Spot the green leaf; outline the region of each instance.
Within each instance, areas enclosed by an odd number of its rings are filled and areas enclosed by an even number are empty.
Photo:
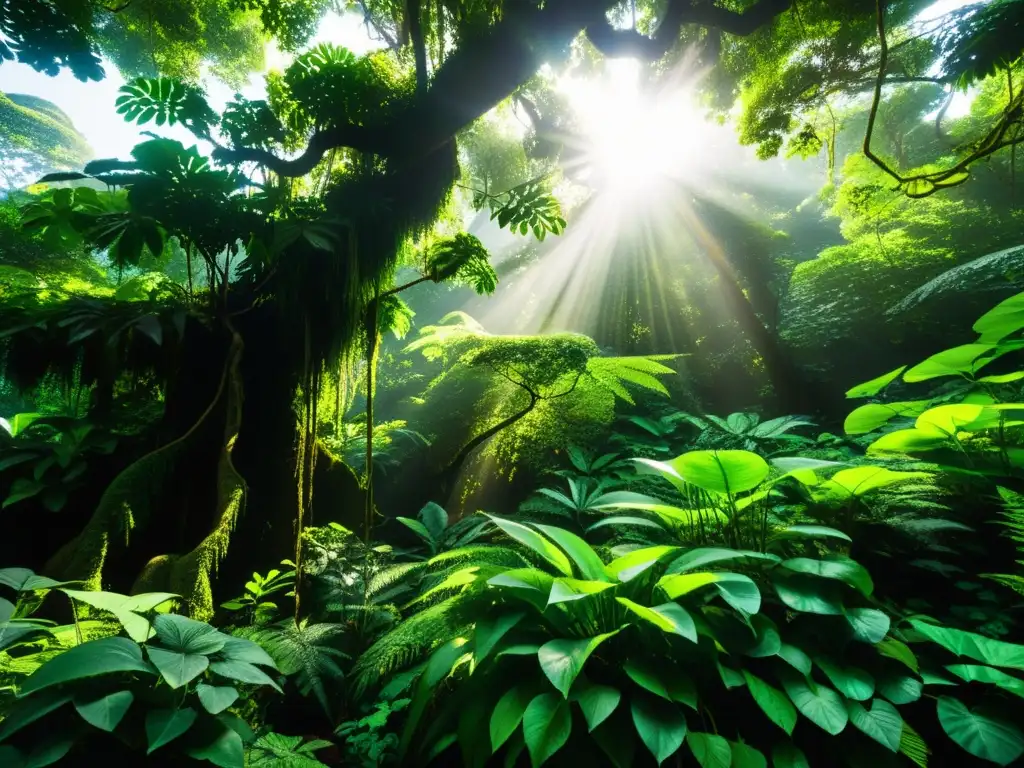
[[[571,577],[573,573],[570,561],[562,551],[543,536],[530,528],[522,524],[488,515],[491,520],[508,535],[535,552],[557,568],[563,575]]]
[[[232,686],[211,686],[200,682],[195,690],[205,710],[211,714],[216,715],[230,707],[239,698],[239,692]]]
[[[646,690],[666,700],[683,703],[696,710],[697,707],[697,694],[693,682],[676,667],[669,663],[660,664],[656,666],[642,659],[630,659],[625,662],[624,670],[635,683]]]
[[[616,598],[616,601],[641,618],[651,623],[666,632],[676,634],[686,638],[695,643],[698,642],[696,627],[692,617],[679,603],[671,602],[650,608],[636,603],[626,598]]]
[[[189,756],[197,760],[206,760],[221,768],[243,768],[245,760],[244,751],[244,745],[242,737],[235,729],[224,723],[214,738],[209,742],[201,746],[188,748],[186,752]]]
[[[894,704],[903,705],[917,701],[922,695],[923,685],[921,681],[906,675],[890,674],[878,680],[878,693],[883,696]]]
[[[160,614],[154,619],[153,626],[162,645],[169,649],[185,654],[196,654],[209,655],[224,648],[226,636],[208,624],[176,614]]]
[[[752,452],[740,450],[710,450],[687,452],[667,463],[688,483],[708,491],[722,494],[735,495],[755,488],[763,482],[770,472],[770,467],[762,457]]]
[[[801,649],[790,644],[782,643],[778,652],[778,656],[806,676],[811,674],[812,668],[812,662],[810,657]]]
[[[55,689],[51,689],[20,700],[6,711],[4,719],[0,723],[0,741],[5,740],[18,731],[57,709],[73,699],[71,693]]]
[[[827,560],[823,560],[801,557],[783,561],[781,566],[795,572],[810,574],[821,577],[839,580],[858,590],[866,596],[870,596],[873,590],[873,583],[866,569],[858,563],[848,558],[838,558]]]
[[[473,638],[474,646],[474,660],[477,665],[491,652],[496,645],[526,614],[520,612],[504,612],[495,617],[488,617],[480,619],[476,625]]]
[[[757,704],[773,723],[777,725],[788,734],[791,735],[797,721],[796,710],[783,693],[754,675],[744,670],[743,675],[752,696]]]
[[[616,689],[610,686],[592,684],[586,686],[575,698],[583,713],[588,726],[588,731],[592,732],[615,711],[621,701],[621,693]]]
[[[735,559],[746,559],[765,560],[773,562],[779,562],[778,556],[753,551],[718,548],[697,548],[686,552],[671,562],[666,570],[666,575],[680,573],[699,568],[715,563]]]
[[[848,535],[840,531],[829,527],[817,525],[793,525],[781,529],[776,535],[777,538],[836,538],[844,540],[848,542],[853,542]]]
[[[904,365],[894,370],[856,386],[847,391],[845,395],[848,399],[854,399],[864,397],[871,397],[876,395],[882,390],[895,380],[906,370],[907,366]]]
[[[911,454],[917,452],[930,451],[945,447],[950,443],[950,436],[934,429],[921,430],[915,427],[911,429],[897,430],[884,435],[869,445],[866,452],[870,455],[889,453],[902,453]]]
[[[912,619],[910,623],[916,631],[955,654],[977,660],[993,666],[1007,667],[1024,671],[1024,646],[991,639],[974,633],[933,625],[918,619]]]
[[[938,720],[948,736],[966,751],[976,757],[1006,766],[1018,759],[1024,752],[1024,736],[1018,728],[995,713],[991,713],[979,708],[971,712],[961,701],[947,697],[939,697],[937,704]]]
[[[856,728],[894,753],[899,749],[903,727],[903,719],[893,705],[882,699],[875,698],[870,710],[854,700],[846,702],[847,709],[850,721]]]
[[[779,597],[785,605],[798,612],[825,615],[840,615],[844,613],[839,587],[832,582],[815,577],[801,574],[788,574],[777,570],[773,575],[773,583]]]
[[[994,668],[983,666],[959,664],[955,665],[947,665],[946,669],[967,682],[978,682],[995,685],[1024,699],[1024,681]],[[921,684],[915,680],[917,684],[917,695],[920,696]]]
[[[552,582],[551,590],[548,597],[547,606],[554,604],[578,600],[594,595],[614,587],[613,583],[606,581],[589,581],[567,578],[555,578]]]
[[[850,666],[842,666],[824,658],[818,658],[816,662],[818,667],[822,670],[838,691],[848,698],[857,701],[867,701],[875,694],[875,681],[866,671]]]
[[[73,582],[58,582],[43,576],[39,576],[29,569],[25,568],[5,568],[0,570],[0,584],[5,585],[18,592],[27,592],[57,587]]]
[[[148,593],[130,596],[100,591],[85,591],[62,589],[62,591],[74,600],[82,602],[113,614],[123,626],[131,639],[139,643],[145,642],[155,634],[155,630],[149,618],[139,615],[151,611],[163,604],[180,597],[171,593]]]
[[[277,666],[273,660],[262,647],[250,640],[232,636],[225,636],[224,646],[215,656],[218,661],[235,661],[264,666],[276,670]]]
[[[43,768],[56,763],[64,758],[74,744],[74,736],[61,735],[33,748],[24,759],[21,768]]]
[[[732,760],[732,751],[728,741],[721,736],[691,731],[686,734],[686,742],[698,763],[703,768],[730,768]]]
[[[197,712],[188,706],[177,709],[154,709],[147,712],[145,726],[148,744],[147,755],[156,750],[187,732],[197,718]]]
[[[571,712],[567,702],[554,693],[540,694],[530,702],[523,715],[523,732],[533,768],[538,768],[560,749],[568,740],[571,730]]]
[[[325,765],[317,760],[314,753],[319,750],[333,746],[331,742],[319,739],[315,739],[304,743],[302,736],[290,736],[271,732],[262,734],[252,745],[248,755],[248,768],[321,768]],[[456,738],[453,733],[450,738]]]
[[[843,731],[848,721],[848,713],[841,697],[832,689],[820,684],[809,683],[808,679],[783,668],[779,674],[786,693],[802,714],[821,728],[832,735],[837,735]]]
[[[677,546],[655,546],[635,550],[612,561],[606,567],[608,573],[622,582],[628,581],[643,572],[671,554],[679,550]]]
[[[117,691],[98,698],[89,699],[81,696],[76,696],[74,704],[77,711],[84,720],[95,727],[111,733],[117,726],[127,712],[134,699],[132,691],[124,691]]]
[[[974,323],[973,330],[982,336],[984,342],[997,342],[1024,327],[1024,294],[1017,294],[1005,300],[987,312]]]
[[[534,686],[528,683],[522,683],[506,691],[498,701],[491,715],[489,728],[492,752],[496,752],[517,729],[528,706],[534,697]]]
[[[153,668],[143,660],[140,646],[129,639],[120,637],[107,637],[86,642],[69,649],[47,661],[25,680],[18,695],[24,696],[50,686],[115,672],[139,672],[155,674]]]
[[[268,685],[278,691],[282,692],[277,683],[264,672],[255,666],[246,662],[234,661],[221,661],[210,664],[209,670],[219,675],[236,681],[258,685]]]
[[[577,639],[559,639],[550,641],[541,646],[538,652],[538,657],[542,670],[555,687],[562,693],[563,697],[568,697],[569,691],[576,678],[582,670],[587,659],[600,643],[616,634],[618,630],[589,638]]]
[[[746,614],[755,614],[760,610],[761,600],[760,592],[754,581],[745,575],[727,572],[698,572],[665,576],[657,583],[672,600],[708,584],[714,584],[725,601],[735,609]]]
[[[601,581],[610,581],[602,561],[588,543],[581,538],[570,532],[556,527],[538,524],[533,524],[536,528],[553,540],[562,548],[579,568],[583,579]]]
[[[886,403],[872,403],[861,406],[851,411],[844,422],[844,432],[849,435],[868,434],[888,424],[893,418],[910,417],[915,417],[928,408],[929,401],[923,401],[909,401]]]
[[[772,753],[773,768],[810,768],[810,765],[802,751],[791,742],[787,741],[776,745]]]
[[[874,644],[880,643],[884,639],[890,628],[891,623],[889,617],[880,610],[868,608],[855,608],[847,610],[845,617],[853,630],[855,639],[859,641]]]
[[[645,745],[654,757],[659,766],[667,759],[678,751],[682,744],[687,732],[686,720],[676,705],[661,699],[642,694],[638,694],[631,699],[631,711],[635,727]]]
[[[954,347],[935,354],[909,369],[904,375],[904,380],[910,383],[915,383],[941,377],[974,373],[993,358],[997,345],[985,343],[974,343]]]
[[[763,754],[758,750],[746,744],[738,742],[729,742],[732,754],[732,768],[767,768],[767,761]]]
[[[429,546],[433,546],[435,540],[431,533],[425,525],[419,521],[400,516],[395,519],[410,529],[424,540]]]
[[[147,650],[149,659],[172,689],[180,688],[193,680],[204,672],[210,665],[209,657],[198,654],[189,654],[164,649],[157,647],[149,646]]]

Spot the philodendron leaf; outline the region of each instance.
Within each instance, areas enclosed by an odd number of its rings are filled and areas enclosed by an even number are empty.
[[[645,745],[654,757],[659,766],[667,759],[678,751],[684,740],[687,730],[686,720],[676,704],[645,694],[637,694],[632,697],[631,710],[635,727]]]
[[[843,700],[833,689],[821,684],[810,684],[806,678],[784,668],[779,673],[786,693],[802,714],[825,731],[836,736],[845,729],[849,718]]]
[[[938,698],[937,711],[939,721],[948,736],[966,751],[975,756],[1004,766],[1008,765],[1024,754],[1024,736],[1018,727],[1005,720],[999,714],[981,709],[970,710],[959,700],[944,696]]]
[[[947,665],[946,669],[967,682],[980,682],[997,686],[1024,699],[1024,680],[991,667],[976,665],[955,664],[957,665]],[[920,682],[910,679],[917,684],[917,695],[920,696],[921,688]],[[902,703],[897,701],[893,703]]]
[[[882,642],[889,630],[891,622],[886,614],[876,609],[868,608],[853,608],[846,611],[845,617],[854,633],[854,639],[863,642],[874,644]]]
[[[841,665],[824,658],[818,658],[815,663],[822,670],[838,691],[848,698],[857,701],[865,701],[871,699],[875,691],[874,679],[865,671],[855,667]]]
[[[599,581],[611,581],[600,558],[591,546],[581,538],[570,532],[557,527],[538,524],[533,524],[536,528],[546,535],[563,549],[580,570],[583,579]]]
[[[174,689],[180,688],[193,680],[204,672],[210,665],[210,661],[207,656],[199,654],[188,654],[156,647],[147,647],[149,659],[158,670],[166,682]]]
[[[616,632],[606,633],[589,638],[575,639],[560,639],[547,642],[538,650],[538,657],[542,670],[555,687],[562,693],[563,697],[568,697],[569,691],[591,653],[604,641],[616,634]]]
[[[779,558],[774,555],[761,553],[756,551],[719,548],[697,548],[686,552],[672,561],[666,571],[666,575],[685,572],[704,567],[708,565],[729,560],[742,559],[762,560],[772,562],[778,562]]]
[[[735,742],[729,742],[730,747],[732,754],[732,768],[767,768],[767,761],[763,754],[758,750],[746,744]]]
[[[648,607],[636,603],[626,598],[616,598],[616,600],[634,614],[666,632],[682,636],[694,643],[698,642],[696,627],[692,616],[679,603],[669,602],[658,606]]]
[[[154,668],[143,660],[140,646],[126,637],[107,637],[85,642],[59,654],[42,665],[24,681],[18,695],[24,696],[47,687],[90,677],[117,672],[139,672],[154,674]]]
[[[175,614],[160,614],[154,620],[153,625],[161,645],[166,648],[186,654],[195,654],[210,655],[224,648],[227,637],[208,624]]]
[[[729,605],[745,614],[755,614],[760,610],[761,596],[758,587],[748,576],[727,572],[697,572],[669,575],[660,579],[658,585],[670,599],[675,599],[712,583]]]
[[[628,676],[640,687],[664,699],[685,704],[697,710],[697,697],[696,688],[692,680],[671,663],[655,664],[643,659],[631,659],[626,661],[624,669]]]
[[[238,699],[239,693],[235,688],[230,686],[212,686],[200,683],[195,690],[205,710],[211,714],[216,715],[230,707]]]
[[[704,490],[722,494],[735,495],[756,488],[769,474],[770,468],[766,461],[756,453],[742,450],[707,450],[687,452],[667,463],[687,482]]]
[[[560,749],[568,740],[571,730],[571,714],[568,702],[552,692],[535,697],[527,707],[523,715],[523,732],[533,768],[538,768]]]
[[[896,705],[903,705],[911,703],[920,699],[923,689],[922,681],[908,675],[890,674],[878,681],[878,693]]]
[[[823,615],[842,615],[844,611],[841,591],[842,587],[833,581],[798,573],[788,574],[778,568],[773,575],[773,581],[777,594],[784,604],[795,611]]]
[[[527,707],[534,697],[534,686],[526,683],[522,683],[506,691],[498,701],[493,711],[490,719],[489,728],[492,752],[496,752],[518,728]]]
[[[993,666],[998,666],[1024,670],[1024,646],[991,639],[971,632],[933,625],[917,619],[909,621],[915,630],[958,656],[965,656]]]
[[[572,565],[562,550],[541,534],[522,524],[488,515],[491,520],[508,535],[533,551],[549,562],[564,575],[569,577],[573,576]]]
[[[616,689],[610,686],[593,684],[588,684],[579,694],[574,697],[581,709],[588,724],[588,731],[592,732],[612,714],[619,705],[621,698],[621,693]]]
[[[494,618],[481,618],[476,625],[473,638],[475,663],[479,664],[493,649],[498,642],[526,615],[521,612],[504,612]]]
[[[188,748],[186,751],[189,756],[197,760],[204,760],[212,763],[220,768],[241,768],[245,761],[243,737],[238,731],[222,719],[220,728],[214,738],[201,746]]]
[[[800,557],[782,561],[782,567],[795,572],[808,574],[841,581],[858,590],[866,596],[870,596],[873,590],[873,582],[866,569],[858,563],[847,558],[839,558],[827,560]]]
[[[752,696],[757,704],[768,717],[788,734],[791,735],[797,721],[797,713],[792,703],[783,693],[761,679],[744,670],[743,675]]]
[[[859,730],[893,752],[897,752],[899,748],[903,729],[903,720],[899,713],[894,706],[885,700],[875,698],[869,710],[856,701],[847,701],[846,705],[851,723]]]
[[[134,699],[132,691],[117,691],[100,697],[91,699],[84,697],[76,696],[74,704],[77,711],[84,720],[99,729],[109,732],[114,730],[127,712]]]
[[[687,732],[686,741],[695,758],[702,768],[730,768],[732,761],[732,751],[728,741],[720,736],[706,733],[694,732]]]
[[[185,733],[196,720],[197,712],[188,706],[177,709],[154,709],[149,711],[146,716],[145,727],[148,744],[147,755]]]
[[[211,662],[209,669],[216,674],[239,682],[261,685],[268,685],[278,691],[282,692],[277,683],[259,668],[250,663],[237,661]]]

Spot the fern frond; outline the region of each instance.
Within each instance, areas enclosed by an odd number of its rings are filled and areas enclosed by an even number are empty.
[[[927,745],[922,738],[908,723],[904,721],[899,744],[898,751],[903,754],[910,760],[921,768],[927,768],[930,751]]]
[[[388,602],[385,596],[393,591],[396,586],[406,586],[401,583],[409,576],[425,569],[427,565],[424,561],[413,563],[403,563],[387,566],[375,572],[368,581],[366,587],[366,599],[374,603]]]
[[[588,360],[587,370],[597,381],[623,400],[632,404],[633,400],[623,383],[632,384],[645,390],[668,396],[668,390],[657,377],[676,373],[653,357],[636,357],[595,357]],[[663,359],[667,356],[658,356]]]
[[[438,554],[426,563],[435,575],[443,573],[454,567],[482,566],[487,565],[509,567],[507,568],[528,567],[531,563],[517,551],[509,547],[490,545],[475,545],[452,550]]]
[[[239,628],[234,634],[256,642],[272,657],[281,673],[287,676],[295,675],[297,687],[304,696],[313,694],[327,715],[331,716],[327,687],[329,681],[343,679],[344,673],[337,660],[348,658],[337,646],[347,629],[345,625],[329,623],[309,624],[304,622],[297,625],[290,619],[276,624],[264,627]]]
[[[422,660],[437,647],[467,631],[473,623],[471,605],[479,599],[479,593],[462,592],[408,618],[378,640],[359,658],[352,670],[354,695],[361,697],[393,674]]]

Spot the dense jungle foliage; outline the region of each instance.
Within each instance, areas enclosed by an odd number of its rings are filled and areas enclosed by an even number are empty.
[[[0,767],[104,764],[286,768],[454,765],[763,768],[1024,766],[1024,237],[1016,145],[1024,143],[1024,0],[358,0],[0,0],[0,71],[76,77],[86,99],[104,78],[123,78],[116,101],[88,106],[142,130],[119,158],[99,158],[65,106],[31,93],[0,93],[0,720]],[[564,82],[603,83],[625,60],[638,76],[633,91],[667,100],[681,77],[701,130],[654,142],[641,122],[611,150],[593,146],[598,123],[576,109]],[[689,159],[679,175],[658,174],[682,153]],[[364,51],[336,30],[357,30]]]

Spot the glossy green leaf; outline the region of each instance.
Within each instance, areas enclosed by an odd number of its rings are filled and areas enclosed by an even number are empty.
[[[812,659],[802,649],[790,644],[782,643],[778,653],[779,657],[786,661],[791,666],[805,675],[810,675],[812,670]]]
[[[871,397],[877,394],[900,376],[906,370],[907,366],[905,365],[894,370],[851,388],[844,395],[849,399],[854,399],[864,397]]]
[[[947,735],[967,752],[979,758],[1005,766],[1017,760],[1024,752],[1024,735],[1018,727],[1007,720],[1000,714],[979,708],[972,711],[958,700],[944,696],[938,698],[937,707],[938,719]]]
[[[784,669],[779,674],[786,693],[799,711],[812,722],[830,734],[837,735],[843,731],[848,721],[848,714],[842,698],[833,689],[821,684],[810,684],[806,677]]]
[[[147,712],[145,726],[148,744],[147,755],[184,734],[196,720],[197,712],[188,706],[176,709],[154,709]]]
[[[787,606],[796,611],[824,615],[841,615],[844,611],[839,586],[830,581],[802,574],[788,575],[777,571],[773,576],[773,583],[779,597]]]
[[[200,746],[187,748],[186,752],[192,759],[207,761],[221,768],[243,768],[245,759],[244,755],[245,751],[243,738],[237,730],[223,722],[215,738]]]
[[[767,768],[767,761],[763,754],[758,750],[746,744],[738,742],[729,742],[732,755],[732,768]]]
[[[635,550],[613,560],[606,567],[608,573],[622,582],[628,581],[680,549],[674,546],[655,546]]]
[[[488,515],[491,520],[505,533],[533,551],[549,562],[565,576],[573,576],[572,566],[569,560],[559,547],[555,546],[551,541],[527,526],[516,522]]]
[[[878,680],[877,692],[895,705],[904,705],[919,700],[922,694],[923,686],[921,681],[911,676],[898,674],[890,674]]]
[[[563,697],[568,697],[569,691],[591,653],[603,642],[617,633],[618,629],[614,632],[601,634],[591,638],[573,639],[559,639],[550,641],[541,646],[538,652],[538,657],[542,670],[555,687],[562,693]]]
[[[232,636],[225,636],[223,648],[214,657],[219,661],[236,661],[265,666],[276,671],[277,667],[274,661],[261,646],[250,640]]]
[[[222,649],[225,644],[226,636],[208,624],[176,614],[161,614],[155,617],[153,625],[160,643],[165,648],[187,654],[198,654],[209,655]]]
[[[703,768],[730,768],[732,761],[732,750],[728,741],[721,736],[705,733],[689,731],[686,735],[686,742],[698,764]]]
[[[927,409],[930,401],[909,401],[886,403],[872,403],[861,406],[851,411],[844,421],[844,432],[849,435],[866,434],[874,431],[888,424],[892,419],[901,418],[915,417]]]
[[[473,638],[475,663],[479,664],[493,649],[502,638],[521,621],[525,614],[521,612],[503,612],[495,617],[485,617],[477,621]]]
[[[677,603],[671,602],[650,608],[636,603],[626,598],[616,598],[617,602],[625,606],[629,611],[666,632],[676,634],[686,638],[695,643],[698,642],[696,626],[692,617],[687,610]]]
[[[773,723],[777,725],[788,734],[792,733],[797,721],[797,713],[792,703],[784,694],[763,680],[744,670],[743,675],[752,696],[757,704]]]
[[[212,662],[209,667],[210,671],[223,677],[240,682],[258,685],[267,685],[282,693],[277,683],[264,672],[257,667],[246,662],[233,661]]]
[[[916,631],[959,656],[964,656],[994,666],[1007,667],[1024,671],[1024,646],[991,639],[971,632],[933,625],[918,619],[914,619],[909,622]]]
[[[873,582],[867,570],[858,563],[847,558],[838,558],[824,560],[802,557],[782,561],[782,567],[795,572],[810,574],[821,577],[839,580],[858,590],[866,596],[870,596],[873,590]]]
[[[4,719],[0,723],[0,741],[5,740],[18,731],[68,703],[72,700],[72,694],[58,689],[50,688],[40,693],[18,700],[16,704],[6,710]]]
[[[974,343],[954,347],[935,354],[905,372],[903,380],[913,383],[929,380],[935,378],[954,375],[973,374],[993,358],[998,345],[989,343]]]
[[[489,728],[492,751],[496,752],[518,728],[527,707],[534,698],[534,686],[527,683],[522,683],[505,692],[498,701],[491,715]]]
[[[96,698],[90,698],[83,696],[76,696],[74,704],[79,715],[87,722],[97,728],[109,732],[114,730],[126,714],[134,699],[133,692],[125,690],[126,691],[118,691]]]
[[[588,729],[591,733],[602,724],[617,708],[621,700],[621,692],[608,685],[588,684],[578,695],[574,695],[574,699],[581,709],[588,725]]]
[[[893,705],[882,699],[873,699],[870,709],[866,709],[863,705],[855,701],[848,701],[846,705],[850,721],[856,728],[894,753],[899,749],[903,727],[903,720],[899,713]]]
[[[844,616],[853,630],[855,639],[859,641],[874,644],[879,643],[884,639],[890,628],[891,622],[886,614],[876,609],[866,608],[854,608],[848,610]]]
[[[127,638],[117,637],[108,637],[89,641],[74,647],[52,658],[41,666],[24,681],[18,696],[24,696],[47,687],[85,678],[117,672],[140,672],[155,675],[154,668],[143,660],[140,646]]]
[[[523,733],[533,768],[538,768],[566,744],[571,731],[571,714],[568,702],[554,693],[540,694],[530,702],[523,715]]]
[[[770,471],[770,467],[762,457],[750,451],[736,450],[690,451],[668,462],[686,482],[707,491],[734,496],[757,487],[766,479]]]
[[[239,692],[232,686],[211,686],[200,682],[196,689],[199,699],[205,710],[211,714],[216,715],[230,707],[239,698]]]
[[[144,615],[173,600],[180,599],[178,595],[170,593],[146,593],[132,596],[100,591],[88,591],[61,589],[72,599],[113,614],[125,629],[131,639],[139,643],[145,642],[154,636],[156,630],[153,622]]]
[[[210,665],[209,657],[198,654],[188,654],[156,647],[147,647],[149,659],[158,670],[166,682],[174,689],[180,688],[193,680],[204,672]]]
[[[991,667],[976,665],[955,664],[957,665],[946,665],[946,669],[967,682],[978,682],[995,685],[1024,699],[1024,680],[1013,676]],[[920,696],[920,683],[918,683],[918,691]]]
[[[562,603],[586,598],[614,587],[613,583],[606,581],[588,581],[569,578],[557,578],[553,580],[548,598],[547,605]]]
[[[950,437],[946,434],[934,429],[923,430],[915,427],[911,429],[897,430],[884,435],[869,445],[867,449],[868,455],[891,453],[904,453],[909,454],[940,449],[946,446],[950,443]]]
[[[644,744],[654,757],[659,766],[680,749],[687,732],[687,724],[683,715],[675,704],[649,695],[637,694],[631,699],[631,711],[635,727]]]
[[[824,658],[818,658],[815,663],[825,674],[838,691],[848,698],[857,701],[865,701],[871,699],[875,691],[875,682],[871,675],[864,670],[851,666],[844,666]]]
[[[992,343],[997,342],[1024,327],[1024,294],[1016,294],[998,304],[977,320],[973,326],[973,330],[982,336],[984,341]]]
[[[557,527],[538,524],[533,525],[550,538],[567,553],[569,557],[579,568],[583,579],[601,581],[609,581],[604,565],[600,558],[590,545],[581,538],[570,532]]]
[[[700,548],[687,551],[671,562],[666,570],[666,575],[682,573],[716,563],[736,559],[748,559],[778,562],[779,558],[773,555],[747,550],[739,550],[720,548]]]
[[[816,525],[791,525],[780,530],[776,535],[777,538],[835,538],[844,540],[848,542],[852,541],[848,535],[836,529],[824,526]]]
[[[661,578],[658,583],[669,598],[675,599],[709,584],[713,584],[726,602],[736,609],[747,614],[755,614],[760,610],[761,596],[758,587],[748,576],[727,572],[698,572],[669,575]]]
[[[7,586],[18,592],[27,592],[58,587],[72,582],[59,582],[44,576],[37,575],[28,568],[12,568],[0,569],[0,584]]]

